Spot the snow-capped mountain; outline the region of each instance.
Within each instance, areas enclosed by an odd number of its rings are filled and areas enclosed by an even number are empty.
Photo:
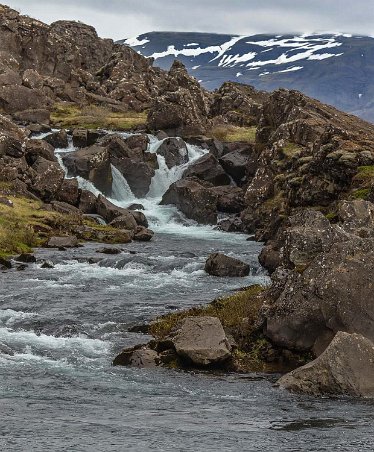
[[[130,46],[143,55],[155,59],[155,65],[168,70],[174,59],[180,59],[191,73],[208,89],[215,89],[228,80],[254,85],[258,89],[271,90],[281,87],[300,90],[308,95],[374,122],[374,38],[361,36],[353,36],[345,34],[271,35],[236,36],[217,34],[170,32],[152,32],[119,42]]]

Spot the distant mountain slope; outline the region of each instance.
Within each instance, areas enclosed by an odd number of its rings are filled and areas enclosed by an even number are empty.
[[[218,88],[224,81],[229,80],[250,84],[259,89],[270,91],[282,87],[300,90],[310,96],[371,121],[374,121],[374,38],[341,34],[286,35],[278,36],[270,35],[236,36],[220,34],[167,32],[151,32],[134,38],[121,41],[145,56],[154,58],[157,66],[168,69],[176,58],[183,62],[191,74],[195,76],[207,89]]]

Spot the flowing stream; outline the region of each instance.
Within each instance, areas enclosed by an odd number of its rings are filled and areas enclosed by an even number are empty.
[[[134,202],[143,204],[155,236],[151,242],[123,244],[121,254],[109,257],[96,252],[103,245],[91,243],[69,251],[42,249],[36,251],[38,261],[22,272],[12,271],[0,274],[0,342],[13,349],[14,355],[0,354],[0,451],[269,451],[368,451],[373,449],[373,403],[348,399],[318,399],[293,395],[271,386],[278,376],[192,373],[162,369],[112,368],[111,361],[122,348],[147,341],[147,336],[129,331],[133,327],[162,314],[208,302],[239,287],[269,281],[256,259],[262,245],[247,240],[245,235],[225,233],[208,226],[200,226],[184,217],[174,206],[158,206],[162,195],[171,183],[180,178],[187,164],[168,170],[162,156],[157,155],[159,166],[146,198],[136,200],[121,173],[113,167],[113,193],[111,201],[125,207]],[[243,278],[216,278],[206,275],[203,269],[206,256],[218,250],[248,262],[252,269],[250,276]],[[191,163],[206,151],[190,145],[187,149]],[[100,193],[90,182],[77,178],[81,187]],[[53,260],[54,269],[41,269],[41,259]],[[156,152],[160,143],[152,136],[148,152]],[[71,144],[68,149],[57,150],[57,156],[75,150]],[[99,262],[88,264],[89,258],[104,258]]]

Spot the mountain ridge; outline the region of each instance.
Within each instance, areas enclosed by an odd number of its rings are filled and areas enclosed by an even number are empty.
[[[139,53],[155,60],[155,65],[167,70],[175,58],[183,62],[190,74],[197,78],[206,89],[214,90],[227,80],[253,85],[256,89],[271,91],[280,88],[293,89],[301,91],[309,96],[370,121],[374,121],[374,63],[374,38],[342,33],[326,34],[295,34],[279,35],[265,34],[249,36],[239,36],[224,34],[181,32],[151,32],[118,42],[129,46]]]

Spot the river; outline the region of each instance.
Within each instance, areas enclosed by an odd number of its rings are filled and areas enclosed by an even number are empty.
[[[158,155],[160,170],[155,174],[148,197],[140,200],[133,197],[126,182],[114,168],[112,201],[125,207],[131,202],[142,202],[155,235],[151,242],[124,244],[120,255],[108,256],[96,252],[103,245],[90,243],[81,248],[65,251],[45,249],[36,250],[37,262],[21,272],[14,270],[0,274],[0,342],[14,350],[14,356],[0,355],[0,450],[9,451],[263,451],[368,451],[373,449],[374,406],[372,402],[341,398],[332,399],[297,396],[273,387],[276,377],[260,374],[217,374],[175,371],[166,369],[139,369],[112,367],[110,362],[122,348],[146,341],[148,336],[128,331],[132,327],[146,322],[159,315],[210,301],[237,288],[255,283],[267,284],[268,278],[256,260],[262,245],[248,240],[245,235],[224,233],[185,219],[174,207],[157,205],[168,185],[182,176],[183,167],[167,170]],[[245,278],[217,278],[206,275],[203,270],[206,257],[216,250],[237,257],[251,265],[251,275]],[[190,146],[189,154],[192,161],[205,153],[202,149]],[[41,259],[53,260],[54,269],[41,269]],[[156,152],[159,143],[152,137],[149,152]],[[87,181],[79,180],[81,186],[97,192]],[[101,261],[90,265],[89,258],[102,257]],[[74,150],[72,146],[56,154]]]

